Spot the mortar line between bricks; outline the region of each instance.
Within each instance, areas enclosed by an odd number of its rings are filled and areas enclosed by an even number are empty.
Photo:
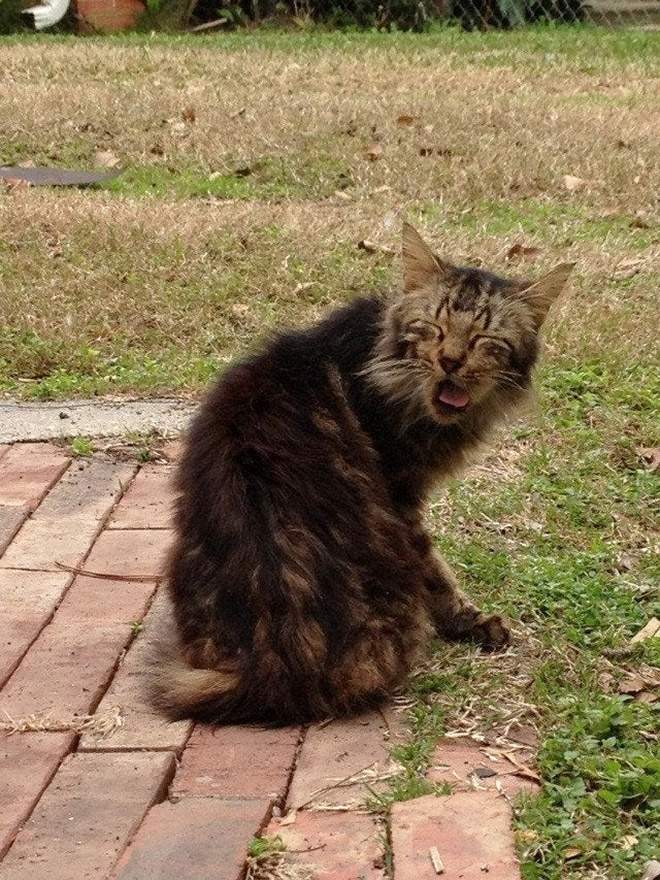
[[[13,667],[10,674],[0,684],[0,690],[4,689],[33,646],[51,623],[78,575],[72,573],[71,577],[53,609],[38,632]],[[124,485],[118,480],[120,490],[114,502],[105,516],[99,520],[99,528],[94,534],[89,546],[82,559],[80,565],[83,566],[113,513],[116,507],[137,474],[137,469],[132,478]],[[30,520],[32,516],[28,516],[6,549],[8,550],[21,532],[23,525]],[[5,571],[50,571],[42,569],[12,568]],[[113,670],[111,681],[114,676],[119,659]],[[150,608],[153,600],[153,596],[149,603]],[[120,659],[124,656],[122,652]],[[158,583],[154,595],[158,588]]]
[[[3,861],[9,853],[23,828],[27,824],[41,800],[66,758],[75,752],[81,735],[75,734],[71,741],[70,747],[62,754],[52,772],[48,777],[45,784],[41,790],[15,834],[9,845],[3,854],[0,850],[0,870]]]
[[[289,773],[282,798],[280,807],[284,816],[284,814],[290,790],[302,750],[310,725],[303,725],[299,737],[295,750],[291,769]]]
[[[178,761],[175,753],[170,750],[163,750],[172,754],[172,762],[167,774],[163,778],[160,785],[136,826],[128,836],[123,849],[118,853],[106,876],[107,878],[113,877],[118,864],[124,853],[131,845],[135,839],[146,817],[152,808],[168,799],[169,788],[175,776]]]

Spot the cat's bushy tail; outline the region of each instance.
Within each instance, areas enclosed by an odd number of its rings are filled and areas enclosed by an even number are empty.
[[[229,718],[234,718],[245,700],[241,672],[237,665],[227,662],[222,669],[197,668],[190,664],[180,646],[176,637],[171,631],[159,633],[158,640],[152,644],[148,681],[149,697],[154,706],[172,720],[187,718],[217,723]]]

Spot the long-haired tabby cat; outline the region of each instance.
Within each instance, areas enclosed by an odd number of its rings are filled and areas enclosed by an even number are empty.
[[[309,329],[281,334],[262,351],[228,370],[207,397],[191,427],[178,476],[177,536],[169,567],[169,589],[175,612],[176,638],[161,654],[153,679],[153,698],[169,715],[217,722],[238,721],[286,722],[338,715],[376,704],[403,680],[422,654],[434,631],[449,639],[473,639],[493,648],[507,643],[508,631],[500,616],[486,616],[462,594],[448,565],[436,554],[422,524],[423,503],[434,482],[455,472],[487,431],[527,394],[538,351],[538,332],[549,307],[566,283],[572,265],[561,265],[535,283],[508,280],[474,268],[460,268],[438,259],[410,225],[403,228],[404,281],[400,295],[360,297]]]

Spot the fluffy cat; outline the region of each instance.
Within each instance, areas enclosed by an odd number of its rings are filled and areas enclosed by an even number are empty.
[[[397,295],[360,297],[310,328],[281,334],[266,349],[227,370],[202,404],[189,432],[177,482],[176,540],[169,564],[168,586],[175,613],[176,638],[160,652],[151,687],[156,704],[172,718],[189,717],[206,721],[283,723],[344,714],[377,704],[406,678],[434,632],[450,639],[473,639],[491,648],[506,644],[509,631],[499,615],[485,615],[462,594],[449,567],[435,552],[421,522],[424,500],[435,481],[454,473],[491,427],[527,395],[538,352],[538,332],[550,305],[562,289],[573,266],[564,264],[534,283],[503,279],[483,270],[456,267],[439,259],[410,225],[403,227],[403,290]]]

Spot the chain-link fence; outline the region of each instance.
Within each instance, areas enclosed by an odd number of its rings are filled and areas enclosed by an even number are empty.
[[[212,22],[221,14],[224,25],[243,25],[252,22],[292,17],[300,21],[324,22],[333,26],[354,26],[368,28],[425,30],[432,22],[442,22],[472,30],[509,29],[541,22],[551,22],[565,24],[592,23],[606,27],[629,25],[660,28],[660,0],[227,0],[218,7],[218,0],[191,0],[187,10],[189,23],[195,25]]]

